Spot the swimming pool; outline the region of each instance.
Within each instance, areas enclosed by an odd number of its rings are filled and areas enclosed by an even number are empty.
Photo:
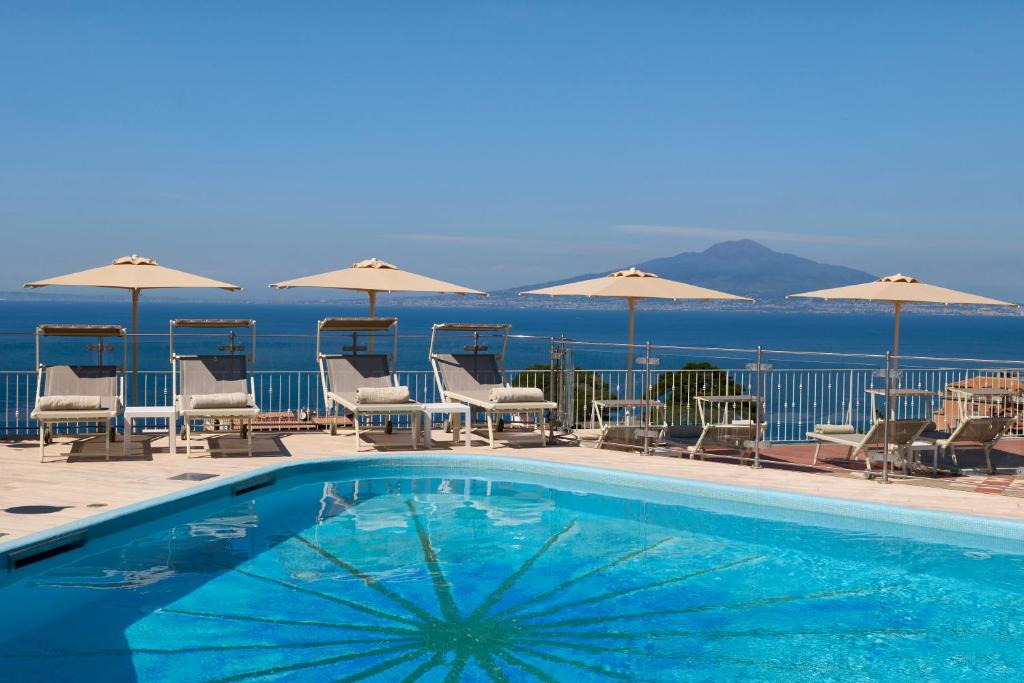
[[[9,568],[0,591],[0,657],[4,680],[188,680],[192,681],[331,680],[787,680],[807,679],[915,680],[1018,679],[1024,674],[1024,526],[1009,523],[505,459],[420,455],[306,463],[204,487],[202,492],[61,531],[70,552],[43,545],[43,559],[9,544],[0,553]]]

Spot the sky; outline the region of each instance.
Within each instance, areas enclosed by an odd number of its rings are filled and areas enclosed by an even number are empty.
[[[167,265],[235,282],[271,299],[268,282],[338,268],[372,256],[484,290],[627,266],[657,256],[702,249],[720,240],[750,237],[778,250],[881,274],[900,271],[941,284],[1024,302],[1024,136],[1020,125],[1024,102],[1024,2],[834,2],[830,1],[581,2],[67,2],[4,0],[0,13],[0,290],[15,290],[27,281],[106,263],[123,254],[140,253]]]

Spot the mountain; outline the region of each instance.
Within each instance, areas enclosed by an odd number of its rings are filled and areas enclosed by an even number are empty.
[[[872,274],[845,266],[825,264],[795,255],[775,251],[753,240],[744,239],[714,244],[702,252],[685,252],[636,264],[637,269],[654,273],[662,277],[690,283],[723,291],[752,297],[762,302],[784,299],[787,294],[864,282],[877,278]],[[577,276],[538,284],[526,285],[499,293],[506,294],[600,276],[608,274],[603,272]]]

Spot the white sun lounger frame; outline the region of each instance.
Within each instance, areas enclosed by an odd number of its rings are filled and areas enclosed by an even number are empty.
[[[260,411],[255,399],[255,382],[251,371],[255,364],[256,334],[256,321],[251,319],[176,319],[170,321],[170,330],[169,341],[172,370],[172,394],[178,414],[183,418],[187,457],[192,458],[191,443],[192,421],[223,420],[238,421],[240,425],[240,434],[246,441],[246,453],[250,458],[253,454],[252,432],[254,422]],[[202,329],[247,329],[251,332],[248,354],[240,354],[245,361],[246,384],[248,388],[248,401],[246,407],[220,408],[192,408],[185,404],[185,397],[179,394],[179,379],[182,363],[202,358],[193,354],[175,354],[174,341],[175,332],[177,328]],[[229,357],[238,357],[230,347],[227,354],[220,354]]]
[[[341,359],[383,357],[389,379],[389,387],[400,387],[395,369],[397,361],[398,327],[398,318],[355,318],[338,317],[319,320],[317,324],[316,343],[316,354],[324,400],[330,422],[331,434],[337,434],[338,407],[351,411],[357,452],[361,449],[361,417],[383,417],[390,421],[391,416],[408,415],[410,425],[412,450],[418,449],[418,429],[423,406],[411,399],[406,403],[380,404],[364,404],[356,402],[352,395],[357,387],[351,392],[342,392],[334,384],[329,367],[331,361]],[[374,335],[378,333],[390,334],[392,338],[390,354],[369,354],[360,356],[359,333]],[[323,352],[322,341],[324,332],[344,333],[352,337],[352,346],[342,350],[352,353],[332,354]]]
[[[107,460],[110,454],[110,444],[114,437],[113,430],[115,421],[124,403],[124,378],[122,365],[106,366],[102,365],[103,339],[111,337],[120,337],[122,341],[122,360],[127,357],[127,334],[124,327],[116,325],[40,324],[36,329],[36,361],[37,375],[35,405],[30,416],[39,424],[39,446],[40,462],[45,462],[45,446],[49,436],[50,425],[86,422],[93,422],[103,426]],[[96,368],[113,368],[114,376],[115,395],[106,397],[113,400],[111,407],[98,410],[40,410],[38,406],[43,394],[49,368],[42,363],[42,338],[47,336],[95,338],[98,342],[99,364],[95,366],[76,366]],[[53,368],[66,366],[49,366]]]
[[[440,363],[445,361],[444,354],[435,353],[438,332],[473,333],[476,340],[481,331],[499,335],[501,339],[501,349],[499,353],[479,354],[479,346],[475,341],[471,351],[476,355],[493,357],[498,381],[494,385],[505,387],[511,386],[505,381],[506,375],[503,363],[511,328],[510,324],[437,323],[433,325],[429,351],[429,356],[437,387],[443,401],[450,401],[463,403],[485,414],[488,432],[489,447],[493,449],[496,445],[494,435],[496,417],[507,414],[526,414],[535,415],[542,447],[547,445],[547,437],[544,426],[544,412],[558,409],[555,401],[507,402],[497,403],[454,390],[446,385]],[[472,424],[467,424],[465,428],[470,429]]]

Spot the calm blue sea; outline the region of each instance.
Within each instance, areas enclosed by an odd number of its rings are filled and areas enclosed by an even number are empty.
[[[808,313],[642,310],[638,311],[636,340],[675,345],[778,349],[854,353],[885,353],[892,340],[892,316],[879,313]],[[314,365],[314,336],[316,320],[329,315],[365,315],[366,307],[357,305],[191,303],[187,302],[144,302],[140,307],[140,330],[147,335],[141,345],[141,369],[162,370],[168,368],[167,321],[177,317],[243,317],[258,320],[257,368],[272,370],[312,369]],[[627,317],[625,310],[532,309],[485,307],[390,307],[385,304],[377,313],[400,318],[399,368],[425,369],[431,323],[440,322],[509,322],[515,334],[546,337],[563,335],[580,340],[625,342]],[[902,348],[903,354],[1024,360],[1024,316],[939,315],[909,311],[903,315]],[[128,302],[0,302],[0,370],[28,370],[34,366],[34,329],[38,323],[131,323]],[[508,350],[507,367],[512,368],[547,362],[547,342],[513,339]],[[44,348],[44,362],[90,362],[96,357],[85,350],[85,341],[50,340]],[[660,353],[666,365],[676,366],[689,361],[710,361],[725,367],[747,360],[738,355],[715,352]],[[577,353],[576,364],[585,367],[622,367],[625,353],[620,350],[583,349]],[[179,349],[188,352],[213,352],[228,339],[219,333],[215,338],[184,339]],[[801,361],[815,365],[825,361],[808,357]],[[339,350],[343,342],[336,339],[332,350]],[[457,340],[456,349],[469,340]]]

